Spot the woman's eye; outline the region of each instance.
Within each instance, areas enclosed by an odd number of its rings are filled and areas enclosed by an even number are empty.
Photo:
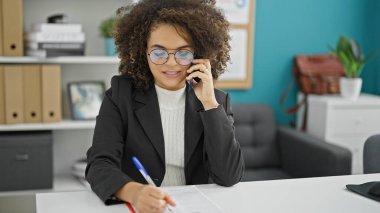
[[[177,56],[180,57],[189,57],[190,55],[190,53],[186,51],[179,51],[178,53],[177,51]]]
[[[166,56],[166,52],[164,51],[155,51],[154,54],[155,56],[160,57]]]

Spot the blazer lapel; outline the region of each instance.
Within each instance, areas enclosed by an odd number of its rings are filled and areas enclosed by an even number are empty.
[[[199,113],[202,109],[203,111],[203,106],[196,96],[193,89],[192,89],[191,85],[187,84],[186,92],[187,92],[186,96],[185,119],[185,165],[187,164],[195,149],[199,141],[199,139],[203,132],[203,126]]]
[[[163,132],[159,108],[159,104],[154,86],[151,86],[148,91],[144,92],[139,90],[136,94],[134,100],[135,100],[134,107],[135,114],[140,123],[149,139],[152,144],[158,153],[163,163],[165,163],[165,152]]]

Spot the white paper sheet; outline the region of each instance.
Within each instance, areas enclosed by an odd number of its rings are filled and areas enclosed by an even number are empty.
[[[247,50],[248,46],[247,41],[248,33],[246,30],[242,29],[230,29],[230,33],[231,39],[230,43],[231,49],[230,55],[231,59],[231,63],[227,63],[227,68],[226,72],[222,75],[221,75],[219,79],[222,80],[245,80],[247,77],[247,60],[249,60],[247,54],[248,54]],[[253,71],[248,71],[251,72]]]
[[[217,0],[216,2],[216,6],[222,9],[225,13],[225,15],[228,21],[233,24],[248,24],[249,22],[249,12],[250,4],[252,4],[251,0]]]
[[[224,211],[213,202],[205,195],[195,186],[182,186],[178,187],[169,187],[162,189],[166,192],[173,198],[177,205],[171,212],[167,209],[166,213],[223,213]]]
[[[125,213],[129,212],[125,204],[106,206],[92,191],[78,191],[76,192],[41,193],[36,194],[36,205],[37,213],[76,213],[74,212],[83,213]],[[223,213],[224,211],[210,200],[195,186],[179,186],[177,187],[169,187],[161,188],[165,191],[174,199],[177,205],[172,212],[167,210],[168,213]]]

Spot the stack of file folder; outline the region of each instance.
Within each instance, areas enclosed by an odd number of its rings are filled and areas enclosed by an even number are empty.
[[[62,120],[61,99],[61,65],[47,64],[40,65],[36,64],[0,64],[0,124],[32,123],[45,122],[57,122]],[[20,57],[24,56],[23,21],[23,0],[0,0],[0,56],[9,57]],[[54,25],[56,28],[46,24],[34,25],[34,31],[40,32],[46,32],[50,29],[55,32],[63,29],[57,25]],[[83,45],[75,50],[83,55],[84,44],[84,36],[81,30],[81,25],[74,27],[69,25],[65,28],[72,28],[76,30],[81,38],[79,43]],[[38,49],[45,48],[42,44],[44,40],[36,34],[31,36],[37,42],[33,43],[27,43]]]
[[[62,120],[61,91],[61,70],[60,65],[46,64],[43,65],[32,64],[28,65],[0,65],[0,124],[30,123],[49,122],[57,122]]]

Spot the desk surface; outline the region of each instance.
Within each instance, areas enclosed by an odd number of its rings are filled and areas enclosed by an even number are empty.
[[[232,187],[224,187],[213,185],[202,185],[196,186],[213,201],[228,213],[258,212],[262,213],[267,212],[276,212],[287,213],[306,212],[310,213],[345,212],[345,213],[354,212],[378,213],[380,210],[380,203],[348,191],[345,187],[346,184],[359,184],[372,181],[380,181],[380,172],[379,174],[357,175],[314,178],[294,179],[267,181],[245,182],[240,183]],[[49,213],[53,212],[58,213],[78,212],[82,213],[89,212],[93,213],[100,212],[109,212],[111,213],[120,212],[122,205],[110,206],[104,206],[102,202],[90,191],[80,191],[76,192],[71,192],[49,193],[37,194],[37,213]],[[22,204],[24,200],[29,207],[30,212],[35,212],[34,196],[25,196],[21,197],[13,196],[12,198],[8,197],[0,197],[0,212],[5,213],[11,212],[14,213],[27,211],[11,211],[6,208],[4,204],[11,204],[10,199]],[[124,207],[122,212],[128,212]]]
[[[271,181],[249,182],[244,182],[230,188],[213,187],[209,185],[199,186],[200,190],[205,193],[208,197],[223,208],[227,213],[240,212],[258,212],[262,213],[267,212],[296,213],[306,212],[309,213],[326,213],[330,212],[335,213],[340,212],[349,213],[351,212],[380,213],[380,202],[369,199],[347,190],[345,184],[359,184],[372,181],[380,181],[380,172],[379,174],[340,176],[315,178],[293,179]]]

